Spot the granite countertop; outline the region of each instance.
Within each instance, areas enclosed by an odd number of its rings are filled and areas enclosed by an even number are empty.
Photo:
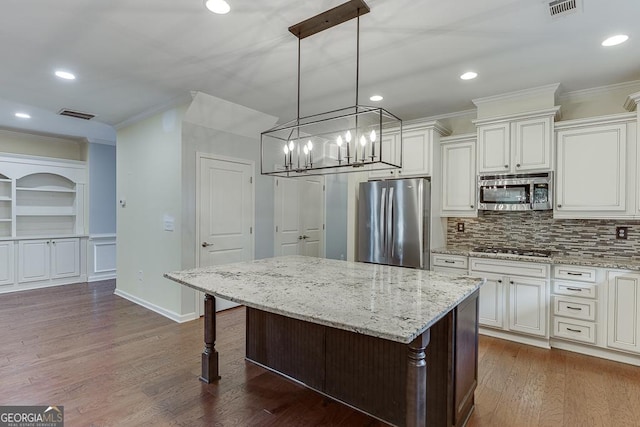
[[[478,289],[484,283],[484,279],[467,276],[407,268],[298,256],[288,256],[167,273],[165,277],[197,290],[255,308],[277,314],[403,343],[409,343]]]
[[[555,254],[548,258],[538,258],[534,257],[505,254],[493,254],[473,252],[473,248],[438,248],[430,250],[434,254],[442,254],[464,256],[471,256],[477,258],[488,258],[517,261],[521,261],[543,263],[562,265],[570,265],[627,270],[632,270],[636,271],[640,270],[640,261],[622,257],[601,257],[584,254]]]

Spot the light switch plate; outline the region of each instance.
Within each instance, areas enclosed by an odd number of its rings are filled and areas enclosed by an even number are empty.
[[[622,239],[626,240],[628,237],[628,227],[617,226],[616,229],[616,239]]]
[[[457,225],[457,231],[460,232],[464,232],[465,227],[463,222],[458,222]]]

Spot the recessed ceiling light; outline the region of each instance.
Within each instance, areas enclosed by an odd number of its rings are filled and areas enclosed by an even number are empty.
[[[371,100],[369,101],[377,102],[383,100],[383,97],[380,95],[374,95],[369,98]]]
[[[468,71],[461,75],[460,78],[464,80],[470,80],[476,78],[478,74],[477,73],[472,71]]]
[[[23,112],[16,112],[15,115],[15,117],[23,119],[29,119],[32,117],[28,114]]]
[[[205,5],[208,10],[214,13],[219,14],[227,14],[230,10],[230,5],[224,0],[205,0]]]
[[[617,45],[623,43],[628,40],[629,36],[621,34],[620,35],[616,35],[608,38],[602,42],[602,46],[608,47]]]
[[[63,79],[68,80],[75,80],[76,78],[77,77],[73,74],[69,72],[61,70],[56,70],[55,73],[56,76]]]

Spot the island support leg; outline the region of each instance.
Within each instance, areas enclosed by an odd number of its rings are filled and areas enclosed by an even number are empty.
[[[427,330],[411,342],[408,346],[408,359],[406,389],[406,427],[424,427],[426,424],[427,400],[427,376],[426,355],[425,350],[429,343],[430,339],[430,330]]]
[[[216,332],[216,322],[215,297],[206,293],[204,305],[205,310],[204,319],[204,336],[205,346],[202,355],[202,373],[199,379],[207,384],[213,381],[220,379],[219,372],[218,353],[215,348]]]

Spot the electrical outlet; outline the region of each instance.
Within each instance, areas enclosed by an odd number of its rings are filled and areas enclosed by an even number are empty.
[[[628,227],[623,227],[620,226],[616,227],[616,239],[622,239],[626,240],[628,237]]]
[[[465,228],[464,223],[462,222],[458,222],[457,225],[457,231],[460,232],[464,232]]]
[[[143,271],[141,270],[140,269],[137,273],[137,279],[139,282],[143,282]]]

